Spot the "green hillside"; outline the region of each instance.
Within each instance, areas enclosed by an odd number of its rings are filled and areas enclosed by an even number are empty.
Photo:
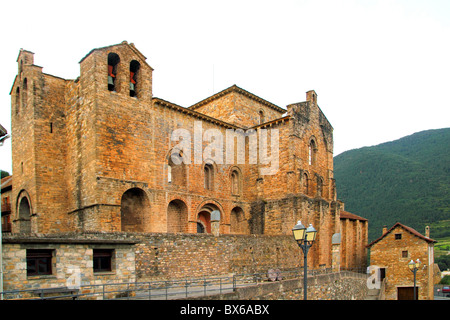
[[[432,238],[441,238],[450,237],[450,128],[423,131],[400,139],[375,146],[351,150],[334,157],[334,171],[339,199],[345,202],[346,210],[369,219],[369,242],[381,236],[383,224],[390,227],[398,221],[424,234],[426,224],[430,226]]]

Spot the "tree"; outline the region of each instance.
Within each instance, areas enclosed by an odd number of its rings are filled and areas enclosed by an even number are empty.
[[[10,173],[6,171],[0,170],[1,172],[1,177],[0,177],[2,180],[5,176],[6,177],[10,175]]]

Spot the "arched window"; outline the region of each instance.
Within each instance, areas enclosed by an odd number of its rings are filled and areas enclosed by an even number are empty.
[[[19,229],[21,233],[30,233],[31,231],[31,207],[28,199],[27,196],[22,196],[18,205],[18,213]]]
[[[239,207],[235,207],[231,212],[230,217],[230,232],[234,234],[247,234],[249,233],[249,229],[248,222],[245,218],[245,215],[243,210]]]
[[[144,232],[145,220],[149,214],[149,210],[150,206],[149,200],[146,194],[142,189],[138,188],[131,188],[124,193],[121,198],[121,205],[120,209],[121,215],[121,231],[132,232]]]
[[[20,90],[19,85],[16,90],[15,101],[15,106],[16,110],[15,111],[17,116],[19,114],[20,108]]]
[[[120,59],[118,55],[114,53],[109,53],[108,56],[108,90],[111,91],[116,91],[117,81],[117,70]]]
[[[209,190],[213,190],[214,182],[214,169],[212,164],[205,164],[204,169],[204,185],[205,189]]]
[[[317,176],[317,196],[320,197],[322,196],[323,186],[323,179],[319,176]]]
[[[183,155],[182,151],[177,151],[177,153],[172,153],[176,151],[172,151],[171,155],[169,156],[168,163],[168,173],[167,180],[169,184],[180,186],[186,186],[187,174],[187,169],[185,164],[183,160]],[[174,159],[172,157],[176,157],[179,159]],[[174,164],[174,160],[177,162]]]
[[[22,100],[23,110],[25,109],[27,105],[27,101],[28,97],[27,95],[28,91],[28,87],[27,78],[25,78],[23,82],[22,95]]]
[[[265,111],[261,110],[259,112],[259,124],[261,124],[265,122],[265,117],[264,112]]]
[[[313,138],[312,140],[311,138],[309,146],[309,150],[308,161],[309,165],[311,165],[315,164],[316,160],[316,157],[317,147],[315,142]]]
[[[203,211],[199,213],[197,217],[197,233],[211,233],[211,218],[210,213],[206,211]]]
[[[303,173],[302,178],[303,192],[304,194],[308,194],[309,183],[308,179],[308,175],[305,173]]]
[[[130,95],[131,97],[135,97],[137,96],[138,84],[138,74],[140,67],[140,65],[138,61],[134,60],[132,60],[130,64]]]
[[[167,232],[187,232],[188,218],[188,209],[186,205],[183,201],[179,200],[172,200],[169,204],[167,210]]]
[[[240,175],[238,170],[234,169],[231,174],[231,191],[233,195],[240,195],[241,193],[241,180]]]

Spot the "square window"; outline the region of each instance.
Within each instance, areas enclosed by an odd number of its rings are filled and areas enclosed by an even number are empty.
[[[94,272],[111,272],[112,270],[112,259],[114,250],[112,249],[93,249],[93,264]]]
[[[402,239],[402,235],[400,232],[399,234],[395,234],[395,240],[399,240]]]
[[[52,258],[54,250],[48,249],[27,249],[26,253],[27,269],[27,276],[48,275],[52,274]]]
[[[408,258],[408,251],[402,251],[402,258]]]

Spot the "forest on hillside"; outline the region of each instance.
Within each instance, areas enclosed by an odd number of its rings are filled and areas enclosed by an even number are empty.
[[[345,202],[345,210],[369,219],[369,242],[381,236],[383,225],[390,227],[399,222],[411,227],[424,234],[426,225],[430,226],[430,238],[441,238],[450,237],[450,128],[422,131],[400,139],[374,146],[351,150],[334,157],[334,171],[339,199]]]

